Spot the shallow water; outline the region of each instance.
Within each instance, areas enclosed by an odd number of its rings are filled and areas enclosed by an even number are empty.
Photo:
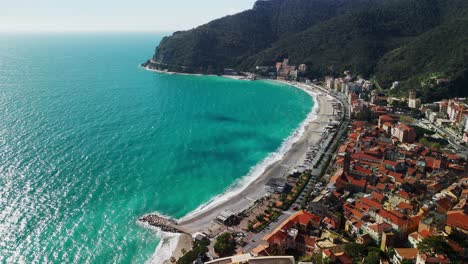
[[[302,91],[285,86],[264,82],[237,81],[219,77],[163,75],[143,70],[137,65],[150,57],[162,34],[56,34],[52,35],[0,35],[0,178],[0,262],[53,263],[142,263],[151,257],[159,241],[156,233],[135,224],[139,216],[155,211],[178,218],[183,216],[222,192],[272,152],[276,150],[306,116],[312,105],[312,99]]]

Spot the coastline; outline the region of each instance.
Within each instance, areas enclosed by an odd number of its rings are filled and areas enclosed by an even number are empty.
[[[307,93],[314,100],[314,104],[307,116],[288,138],[285,139],[279,148],[251,169],[249,173],[241,178],[222,193],[214,197],[177,221],[180,227],[190,231],[191,233],[208,231],[212,225],[215,218],[222,212],[226,210],[234,212],[240,212],[248,208],[257,200],[267,195],[268,193],[265,186],[268,181],[273,178],[283,177],[288,174],[291,170],[302,164],[305,158],[309,147],[321,140],[321,134],[316,131],[322,131],[328,124],[328,118],[333,112],[331,105],[326,101],[332,98],[327,96],[322,96],[322,92],[315,88],[301,84],[294,84],[289,82],[276,80],[266,80],[276,83],[285,84],[301,90]],[[184,242],[177,235],[168,239],[177,245],[174,247],[170,247],[172,252],[171,257],[178,257],[176,248],[181,247]],[[152,259],[168,256],[167,248],[158,245],[158,247]],[[192,75],[193,74],[175,73],[157,70],[147,67],[143,67],[148,70],[166,74]],[[246,80],[241,76],[218,76],[239,80]],[[161,238],[161,244],[168,242]]]
[[[265,186],[268,181],[273,178],[285,177],[293,169],[302,164],[305,159],[309,146],[321,141],[321,134],[316,131],[322,131],[328,124],[328,118],[333,112],[331,105],[326,102],[330,98],[321,96],[321,92],[313,88],[306,89],[304,86],[296,85],[287,82],[272,80],[274,82],[289,85],[304,91],[314,99],[314,105],[304,121],[299,126],[283,143],[279,149],[271,154],[252,169],[250,173],[243,177],[223,193],[214,197],[208,202],[202,205],[195,210],[178,220],[179,225],[193,232],[204,231],[208,230],[212,224],[212,222],[220,212],[227,210],[235,213],[245,210],[257,200],[268,194]]]
[[[276,83],[285,84],[304,91],[314,100],[314,104],[304,120],[299,125],[283,142],[279,148],[257,164],[245,175],[229,187],[222,193],[214,197],[194,210],[178,220],[178,224],[183,227],[194,232],[202,231],[207,228],[220,212],[227,210],[235,213],[245,210],[257,200],[268,194],[265,185],[271,178],[282,177],[298,165],[302,164],[303,158],[299,158],[294,162],[286,162],[289,164],[284,164],[283,160],[288,153],[292,151],[297,152],[294,145],[304,137],[310,123],[316,121],[318,112],[320,108],[320,103],[317,98],[317,92],[313,92],[296,85],[281,81],[273,80],[266,80]],[[277,172],[276,166],[282,166],[281,173]],[[243,199],[230,200],[236,196]],[[306,153],[304,152],[304,158]]]

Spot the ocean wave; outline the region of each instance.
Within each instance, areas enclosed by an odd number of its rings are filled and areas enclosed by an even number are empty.
[[[170,259],[172,255],[172,253],[176,250],[181,234],[175,233],[165,232],[160,229],[149,224],[139,221],[138,220],[137,224],[142,227],[153,230],[160,239],[160,241],[155,251],[151,257],[145,264],[161,264]]]

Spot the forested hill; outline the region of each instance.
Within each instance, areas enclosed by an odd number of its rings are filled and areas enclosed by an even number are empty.
[[[389,87],[394,80],[402,82],[404,86],[423,90],[427,94],[441,93],[446,96],[468,96],[468,1],[464,0],[265,0],[256,2],[253,8],[238,14],[222,18],[188,31],[177,32],[161,41],[151,61],[152,67],[174,71],[205,73],[221,73],[224,68],[233,68],[250,72],[257,66],[271,66],[280,59],[288,57],[293,64],[306,63],[309,67],[308,78],[316,78],[331,74],[336,76],[347,70],[369,77],[374,75],[382,87]],[[435,84],[432,80],[449,80],[441,84]]]

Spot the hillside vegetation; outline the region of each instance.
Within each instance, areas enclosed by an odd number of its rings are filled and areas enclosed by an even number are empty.
[[[467,66],[468,52],[468,1],[464,0],[270,0],[257,2],[252,9],[238,14],[222,18],[188,31],[178,32],[164,39],[156,49],[150,66],[175,71],[205,73],[221,73],[224,68],[233,68],[250,72],[257,66],[272,66],[277,61],[288,56],[293,64],[305,63],[310,67],[306,75],[310,78],[319,78],[329,74],[337,76],[347,69],[367,77],[374,76],[381,86],[389,88],[393,81],[401,81],[403,88],[419,89],[427,100],[442,96],[468,96]]]

